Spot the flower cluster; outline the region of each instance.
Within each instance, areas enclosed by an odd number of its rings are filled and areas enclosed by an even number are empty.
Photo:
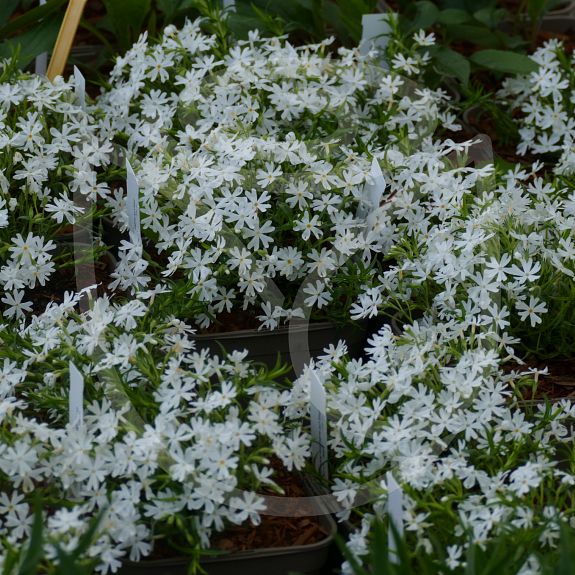
[[[375,516],[382,515],[391,490],[385,474],[390,471],[405,492],[403,515],[408,541],[417,552],[432,553],[436,541],[446,550],[450,570],[463,569],[466,547],[494,539],[504,531],[541,531],[540,546],[555,544],[558,518],[574,523],[571,467],[558,462],[574,448],[567,425],[575,410],[569,401],[532,409],[520,402],[524,386],[536,387],[531,372],[511,371],[505,360],[571,352],[575,343],[575,193],[568,177],[573,167],[571,62],[553,41],[534,53],[540,72],[507,81],[500,95],[520,114],[521,152],[563,153],[552,177],[541,163],[512,167],[472,162],[481,141],[456,142],[439,137],[436,126],[457,130],[445,92],[414,86],[425,72],[434,36],[419,32],[409,40],[391,39],[383,66],[380,54],[330,48],[331,40],[295,48],[284,38],[261,39],[255,32],[223,49],[217,37],[204,33],[200,19],[177,29],[170,25],[155,44],[144,35],[114,66],[109,87],[86,109],[76,103],[72,84],[59,80],[54,84],[0,67],[0,279],[4,317],[11,321],[0,329],[0,569],[7,549],[24,549],[32,528],[33,493],[43,497],[47,561],[56,560],[53,541],[72,550],[97,516],[104,515],[88,553],[102,573],[117,571],[125,560],[141,561],[163,545],[191,551],[193,571],[200,551],[228,526],[259,522],[266,508],[262,490],[280,491],[273,456],[289,471],[311,469],[310,382],[317,377],[324,383],[329,421],[330,491],[351,531],[349,546],[358,557],[365,556]],[[289,384],[280,380],[288,371],[252,365],[243,351],[222,358],[196,349],[195,330],[225,323],[234,311],[261,328],[274,329],[294,318],[360,320],[387,313],[406,326],[373,333],[363,359],[348,360],[346,342],[336,342]],[[125,235],[117,244],[118,264],[108,279],[106,296],[90,298],[88,311],[78,311],[85,294],[68,292],[45,305],[29,291],[47,285],[63,268],[77,264],[61,245],[65,232],[104,213],[112,215],[102,226]],[[114,145],[125,146],[140,187],[138,207],[128,201],[121,169],[113,167]],[[84,375],[84,417],[69,412],[72,363]],[[133,228],[135,208],[140,215],[141,239]]]
[[[560,40],[549,40],[532,54],[532,59],[539,64],[539,69],[528,76],[507,79],[499,96],[510,109],[519,111],[521,115],[519,122],[520,143],[518,147],[518,153],[523,154],[530,152],[541,155],[549,154],[560,155],[559,161],[554,165],[554,173],[572,175],[575,170],[575,123],[573,119],[575,82],[573,76],[574,54],[568,54]]]
[[[447,141],[431,143],[424,152],[408,155],[388,154],[386,171],[394,201],[385,206],[391,226],[388,233],[394,244],[389,252],[390,266],[379,276],[380,284],[367,296],[362,294],[352,310],[354,318],[368,317],[382,310],[400,311],[410,317],[415,313],[427,313],[442,320],[456,319],[481,328],[498,330],[509,351],[513,355],[510,344],[521,342],[523,349],[543,353],[568,353],[573,344],[573,279],[575,272],[575,254],[571,232],[575,225],[574,196],[569,188],[538,176],[541,164],[512,171],[494,171],[494,166],[474,167],[466,165],[464,159],[479,142],[458,145]]]
[[[302,468],[309,452],[309,439],[298,424],[286,422],[282,414],[287,398],[274,374],[253,367],[245,361],[245,353],[235,352],[225,359],[194,351],[189,326],[174,318],[159,318],[155,305],[137,298],[125,304],[114,304],[107,298],[97,299],[88,313],[79,316],[73,309],[80,296],[68,296],[63,304],[51,304],[43,315],[36,316],[22,334],[4,331],[0,376],[0,536],[10,546],[22,546],[30,534],[32,520],[31,499],[33,492],[51,503],[45,510],[47,557],[54,539],[72,549],[95,516],[105,512],[98,536],[87,553],[97,560],[98,572],[117,571],[123,559],[140,560],[152,551],[154,539],[157,544],[187,546],[190,553],[209,545],[211,533],[250,520],[257,524],[266,502],[255,491],[264,487],[279,491],[269,460],[274,453],[288,470]],[[84,374],[86,413],[79,426],[68,420],[69,360]]]
[[[180,30],[168,28],[159,44],[149,45],[143,37],[116,65],[112,73],[113,86],[98,102],[106,113],[102,133],[127,140],[128,149],[138,158],[137,173],[141,187],[142,226],[147,245],[123,250],[115,284],[124,290],[134,290],[155,280],[146,261],[153,254],[156,275],[180,278],[206,307],[193,319],[204,328],[221,314],[239,309],[248,310],[258,317],[260,327],[273,328],[292,318],[313,315],[346,319],[355,296],[372,292],[381,254],[389,250],[388,220],[381,216],[378,205],[370,205],[365,189],[370,186],[380,187],[378,198],[384,198],[385,181],[373,182],[372,159],[381,159],[391,147],[417,147],[419,140],[440,122],[453,126],[453,118],[445,108],[446,96],[441,91],[411,90],[410,81],[375,65],[373,59],[361,57],[357,50],[340,49],[337,59],[327,52],[328,42],[295,48],[283,39],[260,39],[254,32],[247,41],[238,41],[223,58],[212,50],[216,39],[202,33],[199,22],[189,22]],[[117,221],[127,222],[122,203],[116,203]]]
[[[5,294],[1,297],[2,313],[6,319],[20,319],[33,309],[31,290],[45,286],[70,259],[70,249],[57,239],[69,232],[70,225],[85,216],[93,217],[95,210],[88,212],[91,203],[95,204],[109,195],[109,187],[101,174],[110,162],[111,143],[99,140],[96,120],[77,103],[73,85],[60,79],[54,85],[46,79],[14,71],[10,62],[0,63],[0,237],[2,244],[0,255],[0,285]],[[41,301],[41,296],[35,295],[35,302]]]
[[[531,378],[523,374],[503,372],[499,364],[496,332],[488,333],[481,345],[473,344],[466,325],[453,321],[445,323],[414,322],[400,338],[388,326],[372,338],[367,361],[346,362],[337,357],[318,362],[314,368],[324,381],[327,390],[330,438],[331,492],[341,507],[341,519],[350,518],[350,510],[363,512],[362,523],[350,535],[350,547],[357,556],[365,555],[373,517],[384,513],[389,491],[385,473],[391,471],[404,490],[403,517],[410,547],[421,552],[433,553],[433,543],[449,551],[451,570],[463,565],[464,551],[469,544],[483,544],[508,529],[533,530],[543,526],[540,545],[551,545],[559,539],[558,519],[573,520],[573,470],[558,463],[572,447],[573,439],[567,423],[575,414],[575,406],[566,400],[547,410],[544,405],[535,410],[518,407],[512,387],[526,385]],[[309,384],[309,371],[294,384],[290,414],[296,418],[306,410]]]

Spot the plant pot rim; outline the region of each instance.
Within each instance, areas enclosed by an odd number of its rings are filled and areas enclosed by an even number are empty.
[[[575,397],[558,397],[554,398],[549,398],[545,399],[541,398],[530,399],[520,400],[517,404],[522,407],[542,405],[546,405],[548,403],[552,405],[561,403],[562,401],[575,402]]]
[[[559,34],[565,34],[574,30],[575,30],[575,0],[566,8],[559,10],[550,12],[543,17],[539,23],[538,31]],[[504,32],[509,33],[513,30],[514,22],[507,20],[500,24],[499,29]],[[528,18],[525,22],[529,22]]]
[[[334,322],[328,321],[314,322],[296,321],[287,326],[284,325],[273,330],[265,329],[261,330],[255,329],[245,329],[233,331],[218,332],[205,334],[194,334],[191,339],[204,340],[227,340],[247,338],[264,338],[278,336],[283,336],[290,333],[319,332],[329,329],[336,329],[340,326]],[[359,327],[363,325],[364,320],[357,322],[351,322],[345,326]]]
[[[569,16],[573,16],[575,13],[575,0],[567,0],[564,6],[554,9],[550,11],[545,15],[543,19],[550,17],[555,17],[562,16],[560,17]]]
[[[328,534],[322,539],[314,543],[282,547],[272,547],[218,554],[217,556],[203,556],[200,561],[202,565],[207,566],[214,563],[228,562],[247,561],[253,559],[285,555],[293,555],[304,552],[308,553],[321,550],[331,545],[337,531],[337,525],[330,515],[322,515],[318,519],[326,530]],[[176,567],[189,563],[190,559],[183,556],[178,556],[173,558],[161,559],[143,560],[139,562],[127,561],[123,562],[123,567],[136,567],[143,564],[148,568],[161,567]]]

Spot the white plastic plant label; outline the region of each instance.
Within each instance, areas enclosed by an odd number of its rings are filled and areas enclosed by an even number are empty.
[[[126,162],[127,180],[126,185],[127,189],[126,202],[126,206],[128,217],[128,224],[131,240],[135,243],[141,244],[140,212],[139,201],[139,185],[132,167],[128,159],[126,157]]]
[[[386,181],[377,159],[373,158],[369,178],[364,187],[357,214],[358,218],[367,219],[369,227],[372,225],[375,213],[381,202],[386,186]]]
[[[377,14],[364,14],[362,17],[362,36],[359,47],[361,55],[366,56],[373,48],[383,54],[389,42],[390,36],[392,32],[392,28],[388,20],[388,14],[375,13]]]
[[[85,79],[83,75],[78,68],[74,65],[74,78],[76,99],[79,106],[84,110],[86,106],[86,100]]]
[[[48,54],[45,52],[36,57],[35,62],[35,72],[37,75],[44,76],[46,75],[48,63]]]
[[[222,6],[224,11],[227,12],[235,12],[236,10],[236,5],[235,0],[222,0]]]
[[[391,527],[393,525],[398,537],[402,538],[404,533],[403,512],[403,492],[401,488],[397,483],[392,473],[387,471],[386,480],[388,492],[387,511],[389,519],[390,527],[388,531],[388,546],[390,563],[399,564],[399,558],[397,554],[397,544],[396,537]]]
[[[35,62],[35,73],[38,75],[45,76],[47,72],[48,62],[48,54],[45,52],[36,57]],[[39,5],[41,6],[45,4],[47,0],[39,0]]]
[[[72,427],[79,428],[83,425],[83,406],[84,384],[84,377],[72,361],[69,361],[69,382],[70,386],[69,391],[69,421]]]
[[[310,412],[312,443],[312,460],[317,470],[324,478],[328,479],[329,472],[328,467],[328,441],[327,418],[326,395],[325,389],[316,372],[312,369],[311,373],[310,392]]]

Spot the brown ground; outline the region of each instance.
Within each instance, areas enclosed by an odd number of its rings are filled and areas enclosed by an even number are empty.
[[[526,360],[526,365],[521,366],[514,362],[504,364],[503,369],[508,372],[513,370],[518,371],[526,371],[529,367],[537,369],[549,368],[549,375],[539,375],[537,388],[534,395],[531,390],[526,388],[522,390],[522,394],[525,400],[535,400],[571,398],[575,400],[575,358],[544,360],[533,358]]]
[[[264,548],[287,547],[312,544],[321,541],[328,535],[321,524],[317,517],[276,517],[263,515],[261,523],[257,526],[249,525],[230,528],[214,538],[213,543],[213,548],[233,552]],[[274,458],[272,462],[276,475],[276,482],[285,490],[285,496],[290,498],[305,497],[307,494],[301,480],[297,475],[286,471],[278,460]],[[278,496],[277,493],[267,490],[262,490],[263,494]]]

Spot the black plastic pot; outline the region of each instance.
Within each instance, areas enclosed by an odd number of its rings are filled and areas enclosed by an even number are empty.
[[[540,27],[540,31],[562,34],[572,33],[575,32],[575,3],[571,3],[568,11],[566,8],[564,13],[559,11],[550,13],[543,18]]]
[[[575,17],[575,0],[569,0],[562,3],[562,5],[549,12],[544,18],[551,17]]]
[[[233,553],[220,556],[207,557],[201,560],[201,567],[210,575],[287,575],[293,572],[303,575],[321,575],[323,568],[327,562],[329,553],[337,528],[335,523],[330,515],[323,515],[318,518],[328,535],[323,540],[313,544],[281,548],[273,548]],[[134,562],[125,562],[117,575],[188,575],[189,560],[183,558]]]
[[[222,355],[222,350],[226,352],[248,350],[248,359],[257,362],[262,363],[271,368],[277,364],[279,358],[280,363],[292,365],[294,372],[299,374],[309,359],[323,354],[325,348],[341,339],[346,341],[348,348],[349,355],[356,358],[361,356],[364,348],[368,332],[368,323],[363,321],[344,327],[340,327],[330,322],[308,323],[296,323],[287,327],[282,327],[275,330],[243,330],[211,334],[202,334],[194,336],[197,350],[207,349],[212,353]]]
[[[544,16],[539,24],[539,31],[561,34],[566,34],[575,32],[575,0],[561,9],[551,11]],[[514,23],[510,21],[506,21],[501,24],[500,28],[503,32],[512,33],[515,29]]]

